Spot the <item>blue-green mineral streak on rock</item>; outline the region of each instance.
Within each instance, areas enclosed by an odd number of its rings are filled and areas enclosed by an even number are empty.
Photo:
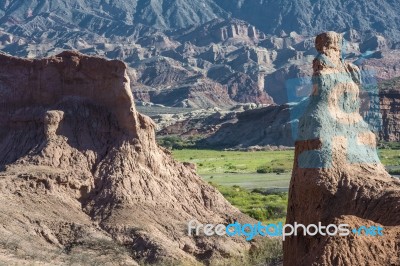
[[[334,161],[334,152],[342,152],[346,153],[348,163],[379,163],[379,159],[377,155],[374,133],[371,131],[371,127],[365,122],[359,113],[360,106],[359,91],[361,84],[361,73],[357,66],[351,64],[344,61],[341,56],[341,48],[342,38],[339,34],[332,32],[328,32],[320,35],[316,38],[316,47],[319,53],[313,63],[314,72],[313,77],[313,91],[310,97],[308,106],[299,121],[299,131],[298,141],[317,140],[321,142],[320,149],[303,151],[298,158],[298,166],[301,168],[331,168]]]

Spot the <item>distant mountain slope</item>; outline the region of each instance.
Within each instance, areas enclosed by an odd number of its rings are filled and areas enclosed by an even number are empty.
[[[333,30],[341,32],[352,28],[358,31],[365,32],[371,30],[383,34],[392,39],[399,39],[400,35],[399,27],[400,23],[398,16],[400,12],[400,1],[392,0],[373,0],[365,1],[343,0],[262,0],[257,1],[251,0],[216,0],[214,1],[227,11],[232,13],[232,16],[245,20],[269,34],[280,34],[282,30],[287,33],[295,31],[301,34],[311,35],[328,30]]]
[[[345,33],[348,60],[357,60],[376,71],[379,78],[388,79],[399,76],[400,34],[400,19],[396,18],[400,10],[400,2],[371,0],[367,4],[344,0],[304,0],[284,1],[260,0],[256,1],[238,0],[77,0],[0,0],[0,51],[21,57],[40,58],[58,54],[65,50],[75,50],[87,54],[122,60],[128,64],[132,83],[132,90],[137,101],[152,102],[169,106],[198,108],[231,107],[238,103],[281,104],[288,102],[286,81],[310,76],[308,70],[316,51],[313,47],[314,33],[327,29],[335,29]]]
[[[160,29],[177,29],[195,25],[199,25],[216,18],[225,18],[228,14],[212,0],[139,0],[135,16],[136,21]]]
[[[262,0],[258,1],[250,0],[119,0],[115,1],[107,0],[51,0],[34,0],[30,1],[10,0],[1,0],[0,5],[1,26],[12,27],[30,24],[31,29],[45,27],[55,23],[59,26],[66,26],[77,27],[91,30],[97,33],[101,33],[106,25],[114,29],[113,34],[124,35],[129,32],[129,26],[135,24],[141,24],[163,30],[172,30],[201,25],[216,18],[226,18],[230,16],[244,20],[254,25],[268,34],[280,34],[283,30],[287,33],[294,31],[308,36],[327,30],[345,31],[351,28],[363,32],[371,31],[382,34],[392,39],[398,40],[400,36],[398,13],[400,13],[400,2],[391,0],[375,0],[363,1],[341,0]]]
[[[189,26],[202,24],[216,18],[227,17],[227,13],[211,0],[127,0],[119,0],[115,1],[105,0],[51,0],[42,0],[24,1],[16,0],[6,1],[0,1],[1,25],[10,27],[17,26],[23,27],[24,24],[36,24],[31,28],[44,26],[55,23],[59,26],[66,26],[72,28],[75,26],[93,31],[100,34],[105,25],[119,28],[112,34],[123,35],[130,30],[126,26],[139,23],[159,29],[166,30],[189,27]]]

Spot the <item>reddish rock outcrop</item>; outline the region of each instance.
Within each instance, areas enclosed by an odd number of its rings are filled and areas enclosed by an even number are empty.
[[[136,100],[146,101],[169,106],[179,107],[206,108],[218,106],[223,107],[229,107],[234,105],[235,103],[228,93],[227,87],[222,85],[207,78],[200,74],[194,74],[180,66],[178,62],[171,59],[160,57],[154,57],[142,66],[137,69],[140,84],[135,84],[133,91]]]
[[[374,236],[356,235],[352,233],[348,236],[303,236],[301,231],[298,236],[289,237],[284,243],[284,266],[311,265],[400,265],[400,182],[389,175],[379,161],[375,149],[375,136],[354,108],[354,97],[358,97],[360,77],[358,68],[340,59],[341,43],[341,36],[333,32],[320,34],[316,39],[316,47],[319,53],[313,64],[314,74],[314,88],[308,108],[299,122],[299,138],[296,144],[295,161],[290,188],[287,223],[291,225],[295,222],[306,225],[322,223],[322,225],[335,224],[349,224],[351,229],[370,225],[383,226],[384,236]]]
[[[109,61],[72,52],[65,52],[57,56],[39,60],[26,60],[0,54],[0,201],[0,261],[10,264],[20,263],[26,259],[41,265],[80,264],[95,263],[104,265],[117,262],[128,265],[135,265],[137,261],[152,262],[181,261],[193,264],[200,260],[210,261],[235,256],[240,256],[251,246],[243,240],[226,238],[188,237],[187,232],[187,222],[192,219],[205,223],[224,223],[235,220],[245,221],[250,219],[228,203],[222,195],[196,175],[193,168],[174,161],[168,152],[158,147],[155,141],[154,124],[149,118],[138,113],[135,109],[125,65],[119,61]]]
[[[370,54],[371,58],[367,58],[367,60],[361,60],[361,68],[364,69],[375,72],[376,77],[381,80],[386,80],[398,77],[400,76],[400,64],[399,60],[400,54],[400,50],[397,49],[395,50],[378,51],[371,55]]]
[[[382,82],[380,86],[380,107],[382,115],[382,129],[380,133],[380,138],[386,141],[400,142],[400,78],[396,78],[386,81]]]

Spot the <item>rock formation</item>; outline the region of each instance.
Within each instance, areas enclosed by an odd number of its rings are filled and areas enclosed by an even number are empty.
[[[173,160],[167,151],[158,147],[155,141],[154,124],[149,118],[138,113],[135,108],[125,64],[119,61],[110,61],[73,52],[65,52],[56,56],[40,60],[30,60],[0,55],[0,199],[0,262],[11,265],[28,261],[42,265],[78,264],[83,265],[90,263],[108,265],[116,262],[132,266],[139,262],[164,262],[168,260],[193,264],[200,260],[210,261],[235,256],[241,256],[251,245],[243,240],[220,237],[188,237],[187,232],[187,222],[192,219],[205,223],[224,223],[235,220],[243,221],[250,220],[227,202],[222,195],[196,175],[193,169]]]
[[[364,69],[375,72],[378,79],[383,80],[387,80],[395,78],[400,76],[400,64],[399,60],[400,56],[400,50],[390,50],[384,51],[375,52],[371,54],[365,58],[362,57],[355,62],[361,61],[361,68]]]
[[[383,51],[388,49],[388,45],[387,42],[383,36],[375,35],[377,36],[373,36],[360,45],[360,51],[364,53],[364,52],[371,51]]]
[[[400,77],[395,79],[389,80],[381,84],[380,89],[380,107],[382,115],[382,129],[380,135],[383,140],[396,142],[400,142],[400,127],[399,123],[400,119]]]
[[[356,66],[344,62],[341,58],[341,35],[331,32],[319,34],[316,40],[316,48],[319,53],[313,64],[313,89],[308,107],[299,122],[299,137],[296,143],[295,161],[290,188],[287,223],[291,225],[295,222],[306,225],[313,224],[349,224],[351,228],[375,225],[384,227],[384,235],[376,237],[351,234],[347,236],[305,236],[301,235],[288,238],[284,243],[284,265],[400,265],[399,239],[400,229],[400,182],[389,175],[379,161],[375,149],[375,136],[358,113],[357,103],[360,81],[360,72]]]
[[[234,118],[227,122],[221,119],[221,121],[216,125],[219,125],[218,130],[214,132],[204,140],[204,145],[214,147],[226,148],[241,147],[248,147],[257,145],[261,146],[272,145],[281,145],[293,147],[292,127],[291,118],[292,106],[286,105],[281,105],[279,106],[273,106],[241,112],[233,115]]]
[[[245,0],[204,0],[200,1],[186,0],[175,1],[169,0],[126,0],[94,2],[87,0],[39,0],[27,2],[4,0],[0,2],[0,50],[14,56],[33,58],[41,58],[58,54],[65,50],[76,50],[89,55],[94,55],[126,61],[131,72],[136,72],[136,78],[130,79],[135,98],[144,101],[156,101],[160,104],[176,106],[187,105],[196,108],[206,108],[210,107],[229,108],[239,103],[284,104],[291,100],[287,98],[286,82],[290,79],[312,75],[307,66],[315,55],[312,36],[326,27],[346,31],[346,58],[353,60],[359,59],[376,71],[378,76],[385,79],[400,76],[400,36],[398,16],[400,4],[390,1],[373,0],[349,4],[338,0],[313,1],[309,0],[267,0],[263,1]],[[219,71],[227,67],[233,71],[227,76]],[[221,99],[210,98],[209,94],[221,94]],[[199,85],[199,81],[204,81],[206,86]],[[213,83],[205,79],[212,76]],[[197,99],[191,98],[191,91]],[[186,104],[181,104],[183,97]]]

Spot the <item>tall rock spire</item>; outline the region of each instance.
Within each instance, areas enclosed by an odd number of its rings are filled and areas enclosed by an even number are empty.
[[[342,36],[334,32],[328,32],[317,35],[315,44],[318,54],[313,63],[313,90],[309,100],[309,104],[299,122],[299,136],[296,142],[295,160],[290,189],[287,224],[301,223],[305,225],[322,223],[322,225],[335,224],[349,224],[350,230],[362,226],[378,225],[384,227],[385,235],[376,237],[356,236],[352,233],[348,236],[303,236],[302,231],[296,236],[288,238],[284,243],[284,264],[288,266],[295,265],[366,265],[372,261],[378,265],[398,265],[400,256],[398,251],[399,239],[395,237],[400,233],[400,183],[390,176],[380,162],[376,150],[376,136],[360,114],[360,96],[361,74],[359,68],[342,60]]]

